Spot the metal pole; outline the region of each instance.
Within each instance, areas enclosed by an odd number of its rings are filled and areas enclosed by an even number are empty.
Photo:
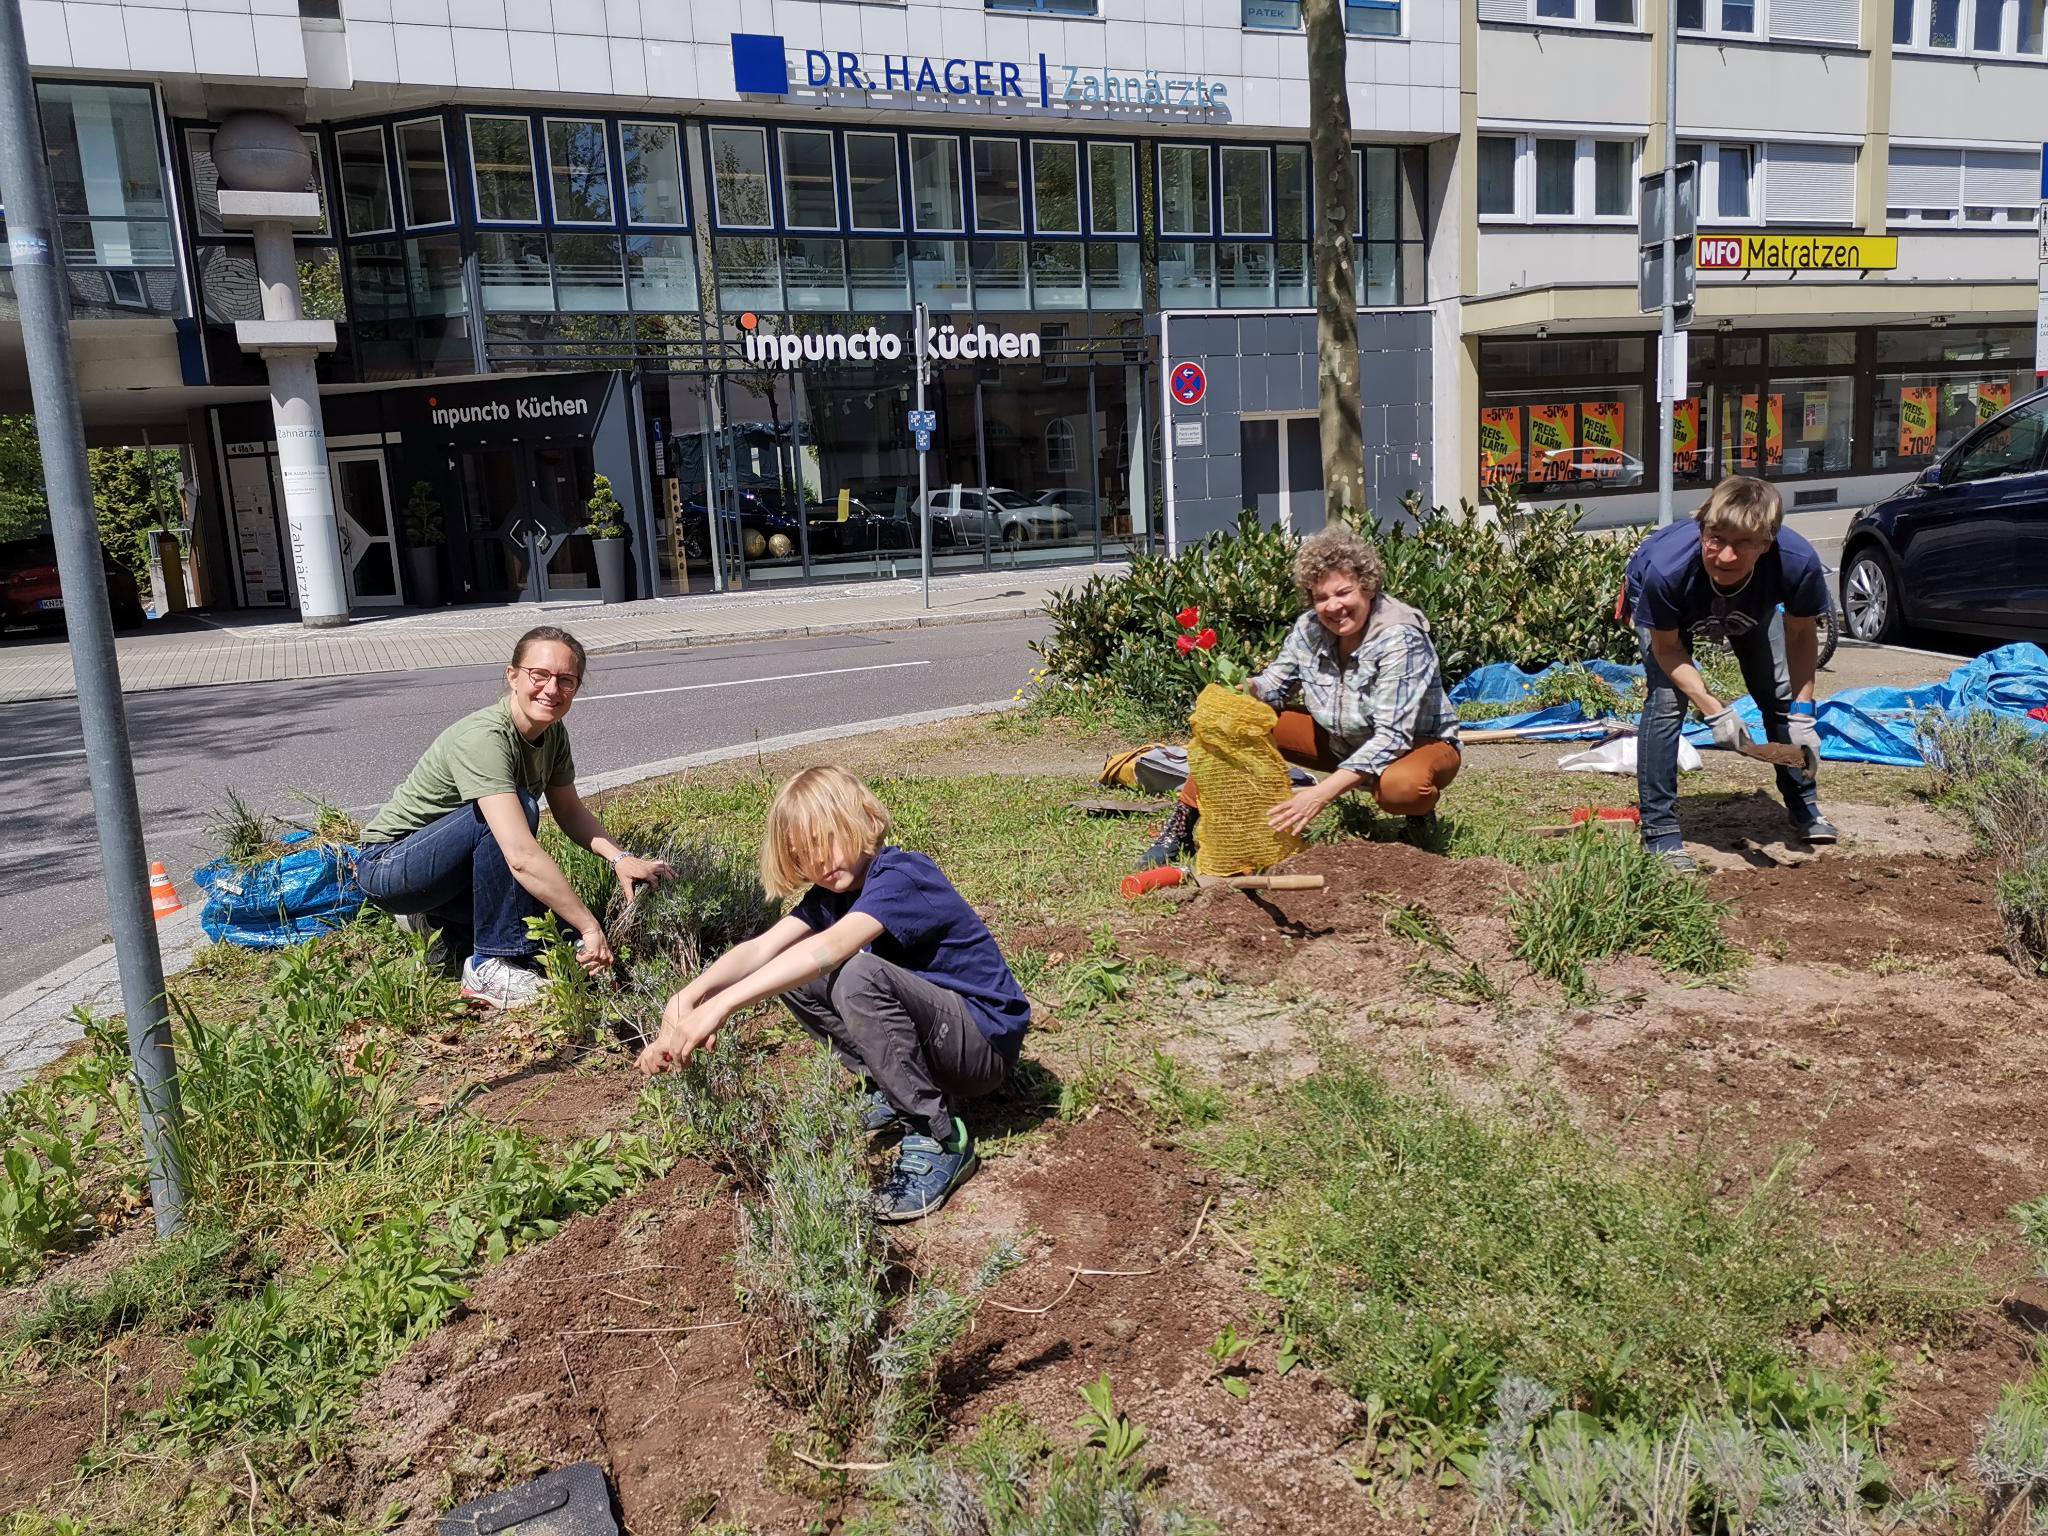
[[[1664,140],[1662,257],[1663,287],[1658,358],[1659,440],[1658,527],[1668,526],[1674,519],[1674,416],[1678,401],[1672,397],[1671,362],[1675,348],[1676,176],[1678,58],[1676,0],[1667,0],[1665,51],[1666,116]]]
[[[87,760],[157,1230],[167,1236],[182,1228],[183,1192],[176,1143],[180,1112],[161,958],[148,891],[148,871],[75,381],[69,327],[69,297],[59,260],[41,135],[19,0],[0,0],[0,186],[6,187],[8,236]]]
[[[918,453],[922,603],[925,609],[931,608],[931,522],[928,495],[928,453],[920,449]],[[920,413],[926,408],[928,307],[920,301],[914,308],[915,406]]]

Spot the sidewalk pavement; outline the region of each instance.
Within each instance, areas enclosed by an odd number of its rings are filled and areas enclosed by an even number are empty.
[[[539,623],[557,624],[575,634],[593,655],[899,627],[1020,618],[1039,614],[1047,595],[1124,566],[1106,565],[1023,567],[933,577],[928,610],[917,579],[801,587],[775,587],[619,604],[525,604],[470,608],[359,610],[345,628],[305,629],[291,612],[236,611],[218,618],[195,615],[167,619],[116,640],[124,692],[418,670],[505,662],[518,636]],[[0,642],[0,704],[74,695],[69,645],[56,639]]]

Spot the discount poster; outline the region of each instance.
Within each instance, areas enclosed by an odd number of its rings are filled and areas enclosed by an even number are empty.
[[[1740,464],[1746,468],[1756,467],[1760,461],[1766,471],[1779,466],[1783,458],[1783,394],[1764,396],[1749,394],[1742,397]]]
[[[1574,477],[1568,450],[1573,444],[1576,409],[1572,404],[1558,405],[1532,405],[1529,409],[1529,479],[1540,482],[1565,480]]]
[[[1935,450],[1936,430],[1936,388],[1932,386],[1902,388],[1899,409],[1898,453],[1903,458],[1923,458],[1932,456]]]
[[[1522,478],[1522,436],[1520,407],[1482,408],[1480,427],[1482,485],[1515,484]]]
[[[1621,451],[1624,432],[1624,406],[1622,402],[1588,402],[1581,405],[1580,442],[1587,447]]]
[[[1695,477],[1699,474],[1701,401],[1697,396],[1673,404],[1673,474],[1678,477]]]
[[[2012,387],[2010,380],[1980,381],[1976,391],[1976,412],[1978,422],[1986,421],[2008,407],[2011,403]]]

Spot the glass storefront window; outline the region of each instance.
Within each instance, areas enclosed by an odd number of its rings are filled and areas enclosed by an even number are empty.
[[[1941,328],[1924,327],[1915,329],[1877,331],[1876,356],[1877,365],[1987,361],[2008,358],[2026,360],[2033,355],[2033,329],[2025,327],[1991,327]]]
[[[485,310],[512,312],[546,312],[555,308],[547,242],[545,235],[491,232],[478,237],[478,264]]]
[[[945,241],[919,240],[910,243],[914,298],[936,311],[969,308],[970,299],[968,282],[967,242],[956,240]]]
[[[1021,158],[1019,140],[976,137],[969,141],[974,175],[975,227],[982,232],[1021,233],[1023,228]]]
[[[1301,243],[1281,243],[1275,247],[1276,283],[1276,303],[1288,307],[1306,307],[1312,300],[1309,261],[1309,246]]]
[[[1483,486],[1531,487],[1531,494],[1569,494],[1572,489],[1641,488],[1646,482],[1642,455],[1643,393],[1638,385],[1602,383],[1579,387],[1518,391],[1488,390],[1482,397],[1480,416],[1480,478]]]
[[[1488,385],[1499,379],[1533,379],[1551,375],[1614,376],[1641,373],[1646,365],[1644,340],[1632,337],[1572,337],[1537,340],[1490,340],[1482,343],[1481,368]]]
[[[619,312],[627,308],[621,239],[617,234],[555,234],[552,242],[557,284],[557,307],[564,312]]]
[[[1398,152],[1391,146],[1371,146],[1364,149],[1362,159],[1364,174],[1359,186],[1365,198],[1360,232],[1370,241],[1392,241],[1398,238],[1400,184]]]
[[[550,169],[553,216],[558,223],[611,224],[613,211],[605,127],[602,121],[591,119],[547,119],[545,125]]]
[[[713,127],[709,131],[710,156],[716,216],[720,224],[740,228],[766,228],[772,225],[769,191],[766,131],[758,128]]]
[[[835,239],[789,239],[781,241],[787,306],[792,311],[843,311],[848,307],[845,261],[842,242]]]
[[[907,245],[903,240],[854,239],[847,242],[847,258],[851,308],[857,311],[866,310],[901,311],[909,308]]]
[[[1306,241],[1309,237],[1309,155],[1305,146],[1286,145],[1275,148],[1275,234],[1281,241]]]
[[[1215,246],[1206,243],[1161,241],[1158,247],[1159,292],[1162,308],[1211,308],[1215,306]]]
[[[459,237],[449,234],[410,239],[405,242],[407,285],[415,315],[441,318],[466,317],[468,308],[463,281],[463,261]]]
[[[382,129],[368,128],[336,134],[335,141],[342,193],[345,225],[350,235],[369,235],[387,233],[393,229],[391,194]]]
[[[1269,216],[1268,155],[1264,148],[1227,146],[1221,150],[1223,234],[1228,235],[1264,235],[1272,232]]]
[[[1847,471],[1852,466],[1855,380],[1848,378],[1772,378],[1764,388],[1719,390],[1717,437],[1724,471],[1772,477]]]
[[[625,242],[628,291],[633,309],[643,312],[695,312],[698,304],[692,243],[688,237],[672,235],[632,235]]]
[[[1357,302],[1363,306],[1401,303],[1401,267],[1399,246],[1390,242],[1361,241],[1355,243],[1354,261]]]
[[[468,121],[478,220],[502,222],[533,222],[539,218],[530,123],[525,117],[471,115]]]
[[[1087,297],[1083,277],[1083,247],[1077,242],[1036,242],[1030,248],[1031,284],[1034,303],[1037,307],[1052,309],[1078,309],[1087,306]]]
[[[1204,146],[1165,145],[1160,148],[1159,232],[1163,235],[1211,234],[1213,226],[1210,196],[1210,173],[1209,150]],[[1162,267],[1166,260],[1162,249]]]
[[[2036,379],[2030,368],[2007,370],[1995,367],[1973,372],[1879,374],[1875,383],[1872,458],[1873,469],[1900,471],[1920,469],[1955,446],[1975,427],[2033,391]]]
[[[627,121],[619,124],[627,220],[631,225],[679,225],[685,222],[685,201],[680,151],[680,130],[672,123]]]
[[[910,135],[911,192],[915,226],[919,231],[951,233],[963,230],[963,219],[958,140],[952,136]]]
[[[713,257],[719,308],[729,311],[782,309],[781,263],[775,240],[763,237],[719,237],[713,241]]]
[[[1032,147],[1034,191],[1033,202],[1034,228],[1041,233],[1081,234],[1081,221],[1077,145],[1056,141],[1034,141]]]
[[[1224,306],[1268,306],[1275,302],[1274,246],[1261,242],[1225,242],[1219,246],[1217,263],[1219,301]]]
[[[1771,367],[1812,367],[1853,366],[1856,361],[1856,335],[1851,332],[1813,332],[1809,333],[1775,333],[1769,339],[1768,356]]]
[[[856,230],[899,232],[903,227],[898,176],[897,139],[894,134],[849,131],[844,137],[850,198],[851,227]]]
[[[784,220],[791,229],[831,230],[837,228],[836,169],[832,133],[823,130],[785,129],[779,131]]]
[[[1141,277],[1138,245],[1128,242],[1091,242],[1087,248],[1088,287],[1090,307],[1097,309],[1137,309],[1141,300]]]
[[[1021,241],[972,241],[973,301],[977,309],[1007,311],[1029,309],[1030,303],[1025,277],[1025,246]]]
[[[395,130],[401,173],[402,206],[407,227],[416,228],[448,223],[454,218],[442,118],[432,117],[397,123]]]
[[[1137,234],[1134,148],[1127,144],[1094,143],[1088,146],[1090,177],[1090,228],[1096,234]]]

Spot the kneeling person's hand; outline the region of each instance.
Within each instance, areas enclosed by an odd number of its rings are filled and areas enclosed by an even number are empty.
[[[663,1011],[661,1028],[653,1041],[640,1054],[636,1064],[642,1073],[650,1076],[685,1065],[698,1049],[715,1043],[716,1031],[725,1020],[716,1010],[692,1006],[679,991],[670,997]]]

